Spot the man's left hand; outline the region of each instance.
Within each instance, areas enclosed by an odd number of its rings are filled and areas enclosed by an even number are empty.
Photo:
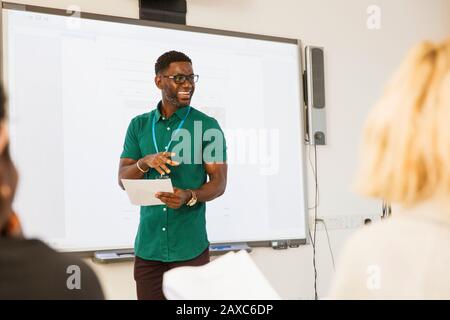
[[[174,188],[174,192],[172,193],[163,192],[159,192],[155,194],[155,197],[159,199],[164,203],[170,208],[174,209],[178,209],[185,204],[191,199],[192,195],[190,191],[188,190],[184,190],[176,188]]]

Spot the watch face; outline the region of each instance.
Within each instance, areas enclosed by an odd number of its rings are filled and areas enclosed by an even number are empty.
[[[197,202],[197,197],[195,193],[191,190],[188,191],[191,191],[192,196],[190,200],[187,203],[187,205],[191,207],[195,205]]]
[[[188,202],[188,206],[192,206],[191,207],[195,205],[197,202],[197,198],[193,198]]]

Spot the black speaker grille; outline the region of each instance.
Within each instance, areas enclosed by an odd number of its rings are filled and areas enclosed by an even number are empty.
[[[323,49],[315,48],[311,50],[313,85],[312,100],[312,104],[314,108],[325,108],[325,95],[324,72],[324,58]]]

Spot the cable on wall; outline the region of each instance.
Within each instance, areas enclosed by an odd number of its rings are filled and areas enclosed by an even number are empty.
[[[314,166],[311,159],[311,149],[309,149],[309,160],[314,177],[315,187],[315,201],[314,206],[309,210],[314,210],[313,229],[313,235],[311,235],[311,230],[309,228],[309,235],[311,240],[313,252],[313,257],[314,279],[314,296],[315,300],[318,300],[317,283],[317,277],[316,254],[316,243],[317,221],[317,212],[319,200],[318,172],[317,159],[317,147],[318,146],[314,145]]]

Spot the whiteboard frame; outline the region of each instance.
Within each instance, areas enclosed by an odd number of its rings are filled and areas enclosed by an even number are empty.
[[[302,135],[299,140],[300,146],[300,157],[303,161],[300,169],[303,175],[304,206],[305,218],[305,238],[294,239],[290,238],[283,239],[281,238],[246,242],[250,247],[274,247],[274,243],[286,243],[288,247],[295,247],[311,243],[308,237],[309,231],[309,218],[306,161],[306,144],[305,140],[306,134],[306,107],[304,93],[304,86],[303,75],[305,71],[303,45],[300,39],[295,39],[239,32],[208,28],[144,20],[83,12],[79,12],[79,18],[101,21],[111,22],[176,30],[182,31],[235,37],[269,41],[296,44],[298,48],[299,66],[298,78],[299,86],[300,108],[300,122]],[[74,13],[60,9],[6,2],[2,2],[2,6],[0,12],[0,27],[3,27],[3,9],[47,14],[70,17]],[[6,91],[7,89],[5,81],[6,72],[4,68],[4,57],[3,55],[5,31],[2,28],[0,41],[0,78]],[[62,252],[80,252],[89,255],[99,250],[61,249]],[[101,248],[101,250],[133,249],[133,247],[111,247],[109,248]],[[210,243],[216,245],[223,243],[215,243]]]

